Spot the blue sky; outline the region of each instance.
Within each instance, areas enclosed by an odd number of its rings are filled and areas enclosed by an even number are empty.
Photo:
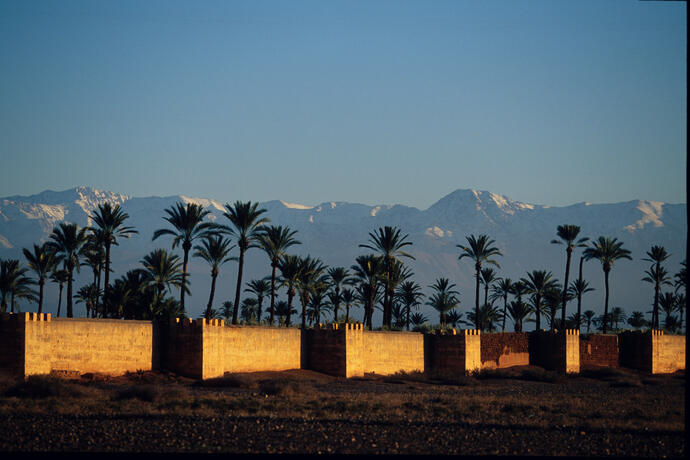
[[[685,3],[622,1],[312,1],[0,1],[0,197],[88,185],[137,196],[182,194],[228,201],[281,199],[308,204],[334,200],[372,204],[399,203],[425,208],[457,187],[490,190],[523,201],[557,206],[583,201],[598,203],[645,199],[685,203],[687,23]]]

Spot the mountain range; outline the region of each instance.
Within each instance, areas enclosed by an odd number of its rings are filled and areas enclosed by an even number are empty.
[[[498,275],[516,280],[532,270],[549,270],[562,282],[565,268],[565,246],[549,243],[556,238],[557,225],[572,224],[581,226],[581,236],[595,238],[602,236],[617,237],[631,253],[633,260],[617,260],[611,273],[611,307],[620,306],[628,312],[635,310],[648,312],[653,298],[653,285],[640,281],[651,262],[643,261],[652,245],[662,245],[673,255],[664,265],[672,275],[677,272],[684,257],[687,243],[686,205],[640,200],[608,204],[579,203],[561,207],[522,203],[496,193],[458,188],[425,210],[403,205],[371,205],[343,202],[326,202],[311,206],[276,200],[259,203],[273,224],[286,225],[298,232],[296,237],[303,244],[291,247],[291,253],[319,257],[326,265],[351,267],[356,256],[367,252],[358,246],[369,241],[369,233],[385,225],[398,226],[413,244],[406,248],[415,260],[404,259],[414,274],[413,278],[429,292],[428,286],[438,277],[448,277],[460,291],[461,311],[465,312],[474,306],[474,264],[467,259],[457,260],[461,250],[456,245],[466,243],[466,235],[489,234],[504,256],[496,258],[500,265]],[[179,201],[200,204],[211,211],[209,219],[222,223],[230,223],[223,215],[224,205],[232,200],[221,201],[180,195],[164,197],[135,197],[88,187],[78,187],[58,192],[48,190],[32,196],[13,196],[0,198],[0,258],[18,258],[25,264],[21,249],[48,240],[54,226],[62,220],[84,226],[92,224],[89,217],[101,202],[119,203],[129,216],[126,225],[135,227],[139,233],[128,239],[121,239],[119,245],[112,250],[114,277],[119,277],[129,269],[138,267],[143,256],[159,246],[170,250],[171,238],[164,236],[152,242],[153,231],[167,226],[164,210]],[[192,258],[190,265],[192,297],[186,302],[189,316],[200,316],[207,301],[210,285],[210,269],[202,259]],[[585,261],[582,275],[596,290],[583,296],[583,308],[603,312],[603,270],[597,261]],[[215,299],[216,308],[224,301],[234,298],[237,264],[232,262],[221,267]],[[270,275],[267,256],[258,248],[248,251],[243,281]],[[46,311],[56,313],[57,287],[48,283],[46,294]],[[576,278],[581,249],[575,249],[571,270],[571,279]],[[90,271],[82,270],[75,287],[90,282]],[[421,309],[432,322],[438,322],[438,313],[425,306]],[[36,306],[20,305],[24,311],[32,311]],[[83,314],[83,306],[78,304],[75,314]]]

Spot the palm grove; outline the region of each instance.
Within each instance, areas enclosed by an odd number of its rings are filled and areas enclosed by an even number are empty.
[[[16,259],[0,260],[0,289],[2,313],[19,311],[19,301],[36,303],[39,314],[43,311],[45,281],[54,282],[59,288],[57,316],[61,316],[64,287],[66,317],[74,317],[74,302],[83,304],[88,318],[161,319],[186,316],[185,296],[189,295],[189,257],[196,257],[208,263],[210,274],[209,298],[203,313],[205,318],[223,318],[230,323],[305,327],[327,321],[344,322],[359,321],[372,330],[374,309],[382,311],[381,329],[426,331],[433,329],[428,318],[419,309],[424,304],[439,312],[438,328],[466,326],[489,331],[506,330],[506,319],[511,320],[515,332],[521,332],[526,322],[534,322],[537,329],[585,328],[588,334],[593,327],[605,333],[625,326],[659,328],[674,332],[682,330],[686,285],[686,261],[682,262],[680,271],[672,276],[662,265],[671,256],[662,246],[654,246],[644,255],[650,266],[641,279],[654,287],[649,321],[641,311],[626,312],[619,307],[609,308],[609,273],[620,260],[631,259],[631,254],[618,239],[601,236],[594,241],[580,235],[580,226],[558,225],[553,243],[566,247],[563,284],[549,270],[532,270],[516,281],[499,275],[501,252],[489,235],[467,235],[465,244],[457,244],[459,264],[465,259],[473,265],[475,282],[474,305],[462,313],[460,306],[460,293],[450,279],[440,277],[429,288],[432,294],[425,296],[405,261],[415,258],[405,250],[413,244],[399,228],[387,226],[373,230],[359,247],[370,252],[356,257],[352,267],[329,267],[318,258],[288,254],[291,247],[301,244],[295,231],[286,226],[274,225],[257,203],[236,201],[225,205],[223,224],[206,219],[210,212],[197,204],[179,202],[165,210],[167,225],[155,231],[152,240],[167,240],[172,249],[157,248],[142,258],[139,266],[111,282],[111,253],[122,239],[137,235],[137,230],[125,224],[129,216],[118,205],[100,204],[91,216],[92,226],[81,228],[65,221],[56,226],[46,243],[23,249],[26,266]],[[592,260],[601,264],[604,280],[604,313],[597,316],[593,310],[582,311],[582,297],[593,290],[582,276],[583,262]],[[222,302],[218,308],[213,308],[217,277],[228,262],[238,263],[235,298]],[[267,277],[243,283],[244,260],[249,250],[264,252],[268,261]],[[75,272],[90,269],[90,281],[73,293]],[[579,256],[578,276],[571,276],[572,256]],[[566,314],[569,301],[577,303],[576,311]],[[288,300],[276,300],[281,289]],[[183,258],[171,251],[180,248]]]

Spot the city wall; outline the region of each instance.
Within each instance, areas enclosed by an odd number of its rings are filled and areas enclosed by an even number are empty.
[[[0,372],[23,376],[54,372],[66,374],[101,373],[116,375],[139,370],[165,369],[194,378],[205,379],[236,372],[275,371],[303,368],[343,377],[361,376],[366,373],[393,374],[397,372],[458,373],[531,364],[560,372],[577,373],[582,366],[625,366],[653,373],[670,373],[685,367],[685,336],[664,335],[660,332],[628,332],[618,335],[594,335],[581,338],[577,331],[555,334],[547,332],[482,334],[474,330],[453,331],[442,334],[364,331],[361,324],[337,324],[303,331],[295,328],[228,326],[219,320],[175,319],[166,324],[143,321],[51,318],[49,314],[22,313],[0,315]]]

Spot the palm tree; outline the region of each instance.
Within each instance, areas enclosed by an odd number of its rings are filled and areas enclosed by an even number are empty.
[[[422,327],[423,325],[429,321],[427,317],[421,313],[417,312],[411,315],[411,322],[415,327],[416,328]]]
[[[397,299],[401,302],[404,307],[406,318],[405,324],[408,331],[410,330],[410,316],[412,308],[416,308],[421,304],[421,300],[425,297],[419,284],[413,281],[404,281],[399,287],[396,293]]]
[[[502,332],[505,332],[505,322],[507,310],[507,299],[509,294],[512,294],[513,290],[513,284],[511,278],[499,278],[496,283],[492,288],[492,293],[491,300],[492,302],[499,298],[503,298],[504,302],[502,327]]]
[[[458,324],[466,324],[466,323],[462,318],[462,312],[458,312],[457,310],[451,310],[450,312],[446,314],[446,321],[448,325],[454,328],[458,326]]]
[[[277,268],[280,259],[284,254],[288,247],[302,243],[293,238],[297,232],[289,229],[287,226],[264,226],[259,236],[259,244],[261,248],[268,256],[270,260],[272,269],[271,280],[271,296],[269,325],[272,325],[274,320],[274,310]]]
[[[590,330],[591,324],[595,316],[595,312],[591,310],[588,310],[583,313],[583,318],[586,320],[587,324],[587,334],[589,334]]]
[[[686,298],[685,294],[681,293],[677,294],[676,293],[677,309],[678,311],[680,316],[679,321],[679,326],[682,330],[683,320],[683,314],[686,309]]]
[[[593,259],[597,259],[602,263],[605,279],[605,307],[603,329],[605,335],[607,331],[607,323],[609,299],[609,274],[615,260],[621,259],[625,258],[631,260],[630,251],[622,247],[623,243],[618,242],[616,238],[611,238],[600,236],[597,242],[592,242],[592,246],[585,249],[584,254],[586,260]]]
[[[35,283],[27,277],[23,275],[29,270],[20,266],[20,261],[16,259],[10,259],[8,260],[0,260],[0,292],[2,300],[1,304],[3,313],[7,311],[7,297],[10,297],[11,312],[14,313],[15,305],[15,299],[20,298],[27,298],[31,299],[33,294],[29,286]]]
[[[163,218],[172,225],[175,229],[159,229],[154,232],[152,241],[163,235],[168,235],[173,236],[172,248],[174,249],[181,244],[183,251],[182,279],[179,285],[186,288],[180,290],[180,306],[184,313],[185,310],[185,293],[188,292],[187,285],[187,279],[189,252],[192,248],[194,240],[206,238],[210,234],[214,233],[216,226],[211,222],[203,222],[203,219],[211,212],[204,209],[201,205],[193,203],[187,203],[186,207],[182,202],[177,202],[175,205],[165,211],[169,216]]]
[[[300,268],[299,275],[297,279],[297,288],[302,306],[301,323],[302,329],[306,329],[306,312],[309,302],[310,297],[316,290],[321,288],[321,285],[326,285],[326,277],[324,274],[327,268],[319,259],[315,259],[307,256],[300,259]]]
[[[492,264],[499,268],[499,264],[490,257],[503,255],[498,248],[491,246],[496,242],[485,235],[480,235],[477,237],[471,235],[466,238],[469,246],[455,245],[464,251],[458,258],[468,257],[475,262],[476,291],[475,308],[475,318],[480,319],[479,306],[479,291],[482,263]],[[475,326],[481,330],[481,324]]]
[[[59,285],[59,292],[58,305],[56,317],[60,317],[62,293],[64,284],[67,280],[68,276],[67,270],[63,268],[58,270],[56,266],[52,272],[50,277],[51,281]]]
[[[321,321],[321,313],[327,308],[324,302],[324,298],[329,287],[324,278],[322,278],[323,282],[316,283],[313,288],[311,297],[308,304],[307,315],[309,316],[311,324],[319,324]]]
[[[359,286],[358,290],[364,305],[364,324],[368,326],[371,331],[372,327],[372,318],[375,301],[379,288],[380,282],[385,279],[385,265],[382,257],[372,254],[358,256],[355,260],[357,264],[351,266],[355,277],[359,282]]]
[[[359,247],[367,248],[379,253],[383,257],[385,277],[384,296],[383,326],[391,327],[392,304],[394,289],[391,282],[394,261],[400,262],[400,257],[406,257],[415,260],[413,256],[402,250],[405,246],[412,245],[410,241],[405,241],[409,235],[400,236],[400,230],[396,227],[386,226],[378,229],[378,233],[370,232],[370,244],[360,244]]]
[[[660,289],[663,282],[660,278],[662,278],[662,272],[664,275],[668,273],[661,267],[661,263],[668,259],[672,255],[667,252],[663,246],[658,246],[654,245],[650,250],[646,252],[647,258],[644,258],[645,261],[653,262],[653,266],[655,267],[655,272],[650,269],[649,274],[655,276],[652,279],[655,284],[655,292],[653,314],[652,320],[653,322],[653,327],[659,328],[658,302]],[[642,280],[648,281],[646,278]],[[663,283],[667,285],[671,283]]]
[[[208,319],[212,318],[211,313],[214,296],[217,277],[219,273],[220,266],[230,261],[236,261],[238,258],[229,256],[230,252],[234,247],[231,243],[230,239],[224,238],[221,234],[215,235],[209,234],[201,240],[202,244],[194,246],[195,252],[192,256],[204,259],[211,267],[211,275],[212,279],[210,295],[204,317]]]
[[[221,307],[221,312],[222,316],[226,322],[230,320],[232,316],[233,310],[234,310],[232,302],[233,301],[224,301]]]
[[[156,249],[147,255],[141,260],[146,276],[146,284],[154,288],[154,295],[150,309],[154,310],[161,307],[164,295],[166,289],[173,287],[179,288],[183,291],[188,290],[186,284],[189,280],[184,276],[183,269],[183,265],[177,255],[169,254],[165,249]]]
[[[259,247],[260,236],[263,232],[263,225],[271,221],[269,218],[260,216],[267,210],[263,209],[258,209],[258,203],[235,201],[232,207],[226,202],[224,216],[231,221],[232,227],[226,226],[221,227],[226,231],[237,238],[237,244],[240,250],[235,299],[234,303],[235,309],[233,313],[233,324],[237,324],[237,315],[240,302],[240,294],[241,290],[244,259],[246,251],[251,248]]]
[[[28,263],[29,268],[35,273],[38,279],[37,283],[39,287],[38,314],[42,313],[42,309],[44,296],[44,287],[46,280],[55,269],[59,261],[54,254],[45,243],[41,245],[33,244],[33,252],[23,247],[23,253]]]
[[[75,269],[79,272],[79,258],[81,247],[87,242],[86,233],[86,228],[78,229],[77,225],[62,222],[55,228],[50,236],[51,241],[47,243],[50,249],[59,257],[65,261],[67,273],[67,318],[73,318],[72,301],[72,295],[73,273]]]
[[[610,319],[613,324],[614,329],[618,331],[618,324],[619,322],[623,322],[626,320],[626,316],[625,312],[622,308],[618,307],[614,307],[611,311],[610,315]]]
[[[104,283],[103,304],[107,305],[109,283],[110,261],[110,251],[112,245],[118,245],[117,238],[128,238],[133,234],[139,233],[132,227],[124,226],[124,221],[130,216],[122,210],[118,203],[114,208],[107,202],[99,205],[97,210],[94,214],[90,216],[93,220],[96,227],[89,227],[89,230],[93,232],[98,231],[104,243],[105,249],[105,274]]]
[[[349,324],[349,315],[351,306],[355,300],[354,294],[351,289],[346,289],[342,290],[341,297],[341,301],[345,304],[346,310],[346,317],[345,322]]]
[[[343,267],[332,267],[328,269],[327,276],[334,295],[330,302],[333,304],[333,313],[334,321],[337,322],[338,312],[341,300],[341,288],[344,284],[348,284],[350,279],[350,274],[348,269]]]
[[[77,299],[76,303],[84,303],[86,310],[86,317],[88,318],[93,309],[95,309],[95,306],[101,293],[95,283],[91,283],[81,287],[78,291],[75,297]]]
[[[488,293],[492,283],[497,279],[495,269],[488,267],[482,269],[480,273],[480,284],[484,284],[485,296],[485,300],[484,304],[487,304],[489,300]]]
[[[646,324],[646,320],[644,319],[644,315],[642,312],[638,311],[633,311],[629,317],[627,319],[627,323],[636,329],[638,329],[642,327]]]
[[[507,312],[514,324],[514,332],[522,332],[523,321],[525,321],[533,311],[531,307],[527,304],[518,299],[510,303],[507,308]]]
[[[253,298],[245,298],[242,303],[241,310],[241,316],[242,320],[246,323],[251,323],[253,319],[257,319],[257,300]]]
[[[587,237],[576,239],[580,231],[580,226],[566,224],[557,226],[557,236],[561,239],[554,239],[550,242],[553,244],[566,244],[566,263],[565,276],[562,295],[562,323],[561,327],[564,331],[566,328],[566,314],[567,294],[569,278],[570,263],[573,250],[577,247],[586,247]]]
[[[446,314],[459,306],[459,301],[458,297],[460,293],[456,290],[452,289],[457,285],[451,283],[447,278],[438,278],[433,285],[428,286],[435,291],[429,298],[427,304],[439,312],[440,316],[440,323],[442,328],[446,323]]]
[[[589,283],[585,280],[584,281],[581,277],[576,280],[572,282],[569,288],[569,295],[572,296],[577,297],[578,303],[577,314],[576,319],[577,321],[575,326],[578,331],[580,330],[581,314],[581,307],[582,297],[584,293],[590,292],[594,290],[593,288],[589,287]]]
[[[252,280],[248,285],[248,288],[245,289],[245,292],[249,292],[253,293],[256,297],[257,301],[257,319],[260,323],[262,314],[262,306],[264,297],[270,293],[270,289],[271,287],[268,281],[264,279],[260,279],[256,280]]]
[[[288,298],[287,305],[286,326],[290,325],[291,314],[293,310],[292,305],[293,299],[296,293],[295,289],[298,283],[301,269],[300,259],[298,256],[285,254],[280,258],[278,265],[278,269],[281,271],[280,286],[287,286],[288,290],[287,289]]]
[[[522,278],[521,281],[527,288],[527,292],[534,295],[534,310],[536,314],[536,330],[541,330],[541,324],[540,320],[541,312],[541,300],[544,295],[549,289],[553,289],[556,285],[556,281],[550,271],[540,270],[535,270],[528,273],[528,278]]]
[[[82,247],[80,255],[83,260],[80,266],[87,266],[92,269],[93,277],[93,283],[96,287],[99,295],[102,295],[100,287],[100,276],[105,264],[105,252],[104,247],[99,238],[101,238],[101,233],[99,229],[95,233],[87,234],[87,241]],[[92,310],[94,318],[98,309],[99,303],[99,299],[95,299]]]
[[[660,309],[664,312],[666,321],[677,309],[677,298],[672,292],[667,292],[662,294],[659,298],[659,305]],[[658,317],[657,320],[658,323]]]
[[[549,325],[552,332],[555,330],[556,318],[558,308],[561,304],[561,293],[559,284],[554,284],[554,286],[548,289],[544,293],[543,300],[549,320]]]

